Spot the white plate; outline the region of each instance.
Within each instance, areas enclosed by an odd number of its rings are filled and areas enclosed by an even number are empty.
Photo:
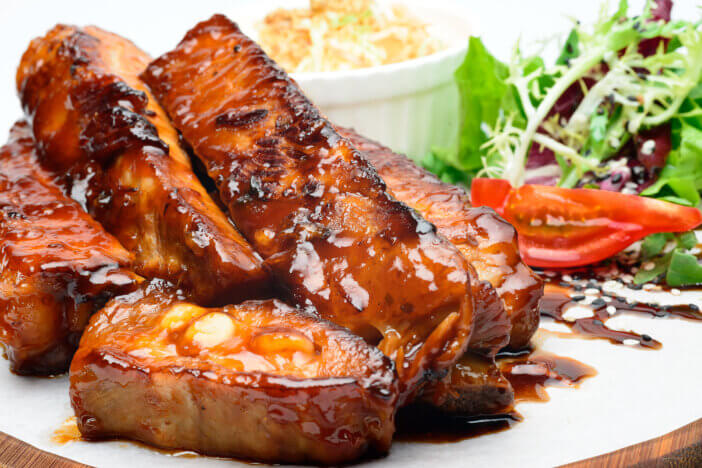
[[[644,351],[606,342],[547,338],[542,345],[544,349],[580,360],[597,368],[599,375],[584,382],[580,389],[550,389],[551,402],[519,405],[518,409],[526,420],[508,431],[450,444],[395,443],[389,457],[370,463],[374,465],[412,467],[441,466],[550,466],[593,456],[661,435],[702,417],[702,350],[699,346],[702,324],[672,319],[651,319],[639,317],[616,317],[609,325],[649,334],[663,343],[661,351]],[[193,24],[217,11],[236,19],[241,2],[226,0],[192,2],[180,0],[167,2],[127,0],[117,2],[1,0],[0,8],[0,65],[0,128],[8,128],[21,113],[14,90],[14,72],[20,56],[30,39],[43,33],[57,22],[97,25],[124,35],[155,55],[172,48]],[[202,458],[176,458],[123,442],[54,444],[51,440],[52,435],[72,413],[69,402],[67,378],[48,379],[16,377],[8,372],[6,363],[0,361],[0,430],[45,450],[100,467],[129,465],[134,468],[144,466],[230,466],[236,462]],[[483,37],[489,48],[501,57],[508,57],[513,42],[520,34],[526,41],[569,29],[568,14],[588,22],[596,15],[596,3],[577,0],[503,0],[487,2],[477,0],[466,3],[480,14]],[[679,0],[673,16],[690,18],[699,17],[693,0]],[[632,10],[640,7],[642,1],[633,1]],[[700,303],[702,295],[698,293],[694,299]]]

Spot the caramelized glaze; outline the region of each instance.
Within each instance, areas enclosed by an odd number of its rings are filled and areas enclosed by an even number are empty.
[[[450,369],[448,375],[436,382],[432,382],[424,388],[421,401],[437,408],[446,413],[470,419],[473,424],[472,418],[478,416],[507,414],[513,409],[514,397],[514,391],[509,381],[505,378],[496,364],[494,358],[468,352]]]
[[[128,40],[94,27],[57,26],[44,37],[35,39],[23,56],[17,75],[18,90],[41,150],[42,164],[51,169],[74,199],[78,201],[135,256],[134,268],[143,276],[164,278],[179,285],[198,303],[219,305],[269,295],[269,280],[261,259],[235,229],[210,197],[192,172],[187,154],[180,147],[177,133],[137,75],[148,64],[149,57]]]
[[[542,350],[526,349],[516,353],[506,353],[500,357],[500,369],[514,389],[516,402],[531,401],[549,401],[549,396],[545,388],[553,386],[577,387],[583,380],[596,376],[597,372],[594,368],[574,359],[557,355]]]
[[[82,435],[88,439],[123,437],[143,441],[162,448],[192,450],[213,455],[241,457],[270,462],[338,463],[351,460],[369,452],[386,452],[391,444],[398,385],[392,362],[378,350],[344,329],[275,300],[253,301],[217,309],[206,309],[187,302],[170,286],[157,280],[131,294],[114,299],[92,319],[71,366],[71,399]]]
[[[119,243],[56,186],[38,163],[30,130],[24,121],[13,126],[9,141],[0,151],[0,341],[5,344],[12,371],[22,374],[58,374],[66,371],[81,334],[91,314],[113,295],[130,290],[140,279],[127,268],[133,258]]]
[[[388,193],[386,186],[366,159],[324,119],[291,79],[227,18],[218,15],[190,30],[177,48],[153,62],[142,75],[213,179],[234,223],[262,256],[297,304],[313,307],[320,314],[370,341],[395,360],[405,396],[409,397],[425,377],[445,371],[464,352],[470,337],[473,305],[470,294],[469,265],[456,248],[436,232],[434,227]]]
[[[356,147],[365,154],[396,197],[416,210],[429,221],[436,225],[439,233],[445,236],[454,244],[475,268],[480,279],[489,282],[497,291],[511,322],[509,334],[509,345],[514,348],[525,347],[538,327],[539,319],[538,303],[543,293],[543,281],[520,258],[515,229],[488,207],[472,208],[466,192],[460,187],[442,182],[438,177],[419,167],[407,157],[364,137],[349,129],[340,129],[341,134],[349,138]]]

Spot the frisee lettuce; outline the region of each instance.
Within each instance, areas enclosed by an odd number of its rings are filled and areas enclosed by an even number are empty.
[[[623,149],[638,134],[665,124],[670,126],[670,152],[655,180],[641,195],[689,206],[700,206],[702,185],[702,22],[653,20],[652,1],[648,0],[642,15],[629,18],[627,0],[620,0],[616,12],[609,14],[604,6],[596,23],[589,29],[577,23],[568,36],[555,63],[547,66],[539,55],[525,56],[517,45],[508,64],[493,57],[479,38],[471,37],[465,60],[455,73],[463,110],[459,136],[454,147],[434,149],[424,160],[424,165],[447,182],[470,184],[472,177],[479,176],[507,179],[514,187],[524,183],[528,158],[533,145],[551,150],[558,165],[540,168],[539,175],[556,175],[559,187],[599,187],[591,177],[606,177],[613,169]],[[655,263],[652,269],[639,271],[637,281],[642,282],[665,276],[672,285],[696,284],[702,275],[692,264],[693,257],[681,243],[682,236],[665,235],[649,236],[644,243],[644,252],[676,241],[676,248],[644,256]],[[582,96],[575,100],[571,115],[563,116],[552,110],[564,94],[579,90]],[[648,46],[644,54],[642,42]]]
[[[642,16],[629,18],[627,0],[620,0],[617,11],[611,16],[603,7],[599,19],[591,29],[577,25],[571,32],[556,63],[548,68],[539,56],[523,56],[517,47],[509,64],[504,64],[491,55],[478,38],[470,38],[467,56],[454,75],[460,91],[463,113],[458,142],[454,148],[433,151],[425,161],[425,166],[441,175],[451,167],[461,172],[466,183],[475,175],[508,179],[516,187],[524,182],[527,157],[533,144],[553,150],[561,168],[560,186],[575,187],[584,174],[590,172],[600,174],[607,170],[601,163],[617,153],[638,130],[670,122],[702,118],[698,96],[702,72],[702,34],[698,23],[650,21],[650,1]],[[645,194],[693,204],[700,201],[690,192],[690,182],[681,182],[672,167],[666,173],[667,182],[662,182]],[[551,114],[551,110],[562,95],[574,84],[582,85],[585,96],[568,120]],[[652,38],[665,38],[653,55],[643,56],[639,50],[640,41]],[[691,162],[680,153],[674,163],[688,168]],[[588,89],[583,82],[590,78],[595,84]],[[688,130],[686,136],[698,137]],[[700,174],[696,173],[683,179],[690,179]]]

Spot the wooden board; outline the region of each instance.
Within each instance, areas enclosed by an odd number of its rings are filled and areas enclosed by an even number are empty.
[[[32,468],[36,467],[57,468],[87,468],[87,466],[53,454],[40,450],[32,446],[6,434],[0,432],[0,468]]]
[[[615,451],[610,453],[567,465],[562,468],[592,468],[605,466],[611,468],[638,466],[644,467],[651,466],[674,467],[702,467],[702,418],[694,422],[661,437]]]
[[[607,454],[566,465],[562,468],[592,468],[605,466],[612,468],[639,466],[692,467],[702,466],[702,418],[692,423],[661,437],[654,439]],[[0,468],[19,468],[42,467],[61,468],[87,468],[87,466],[38,449],[4,433],[0,432]],[[443,448],[449,449],[450,445],[444,445]]]

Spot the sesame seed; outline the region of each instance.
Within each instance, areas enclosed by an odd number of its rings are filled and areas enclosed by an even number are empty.
[[[612,280],[608,280],[603,284],[603,288],[617,290],[622,288],[622,284],[618,281]]]
[[[645,155],[650,155],[654,152],[656,147],[656,143],[655,140],[650,139],[645,141],[641,147],[641,153]]]
[[[587,295],[596,295],[600,294],[600,291],[598,289],[594,288],[589,288],[584,291],[584,293]]]
[[[610,305],[610,306],[607,307],[606,310],[609,315],[612,315],[616,313],[617,311],[616,307]]]
[[[642,267],[645,271],[650,271],[654,269],[655,268],[655,264],[652,262],[647,262],[643,264]]]
[[[679,296],[681,293],[680,289],[674,288],[670,290],[670,292],[672,295]]]

